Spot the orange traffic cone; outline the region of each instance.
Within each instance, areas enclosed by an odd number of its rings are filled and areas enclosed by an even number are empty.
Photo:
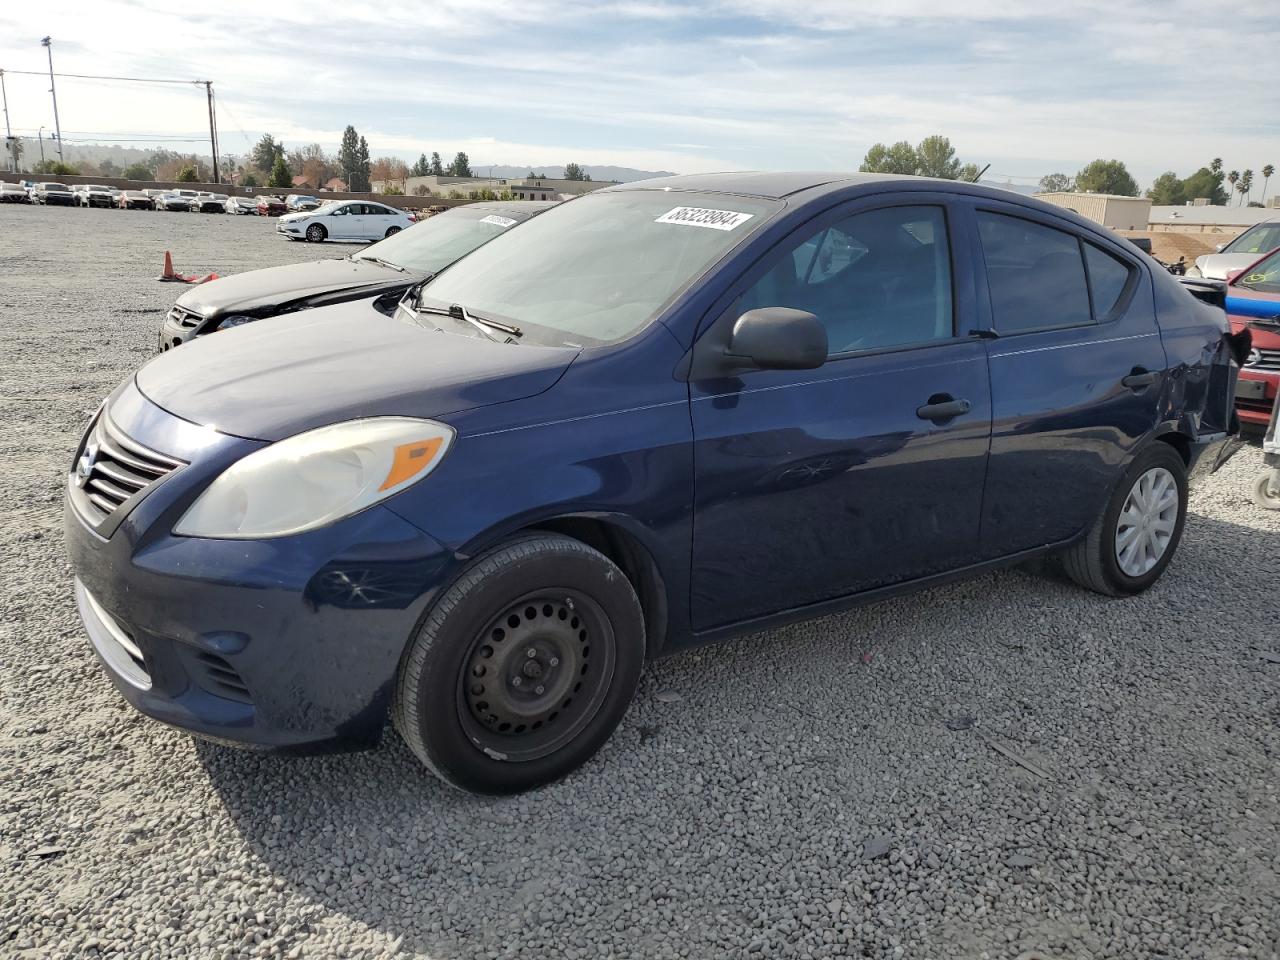
[[[173,282],[188,282],[186,277],[177,274],[174,269],[170,251],[166,250],[164,257],[164,262],[162,274],[156,279],[160,281]]]

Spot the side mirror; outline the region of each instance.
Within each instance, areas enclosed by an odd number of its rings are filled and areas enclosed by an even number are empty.
[[[729,359],[742,360],[762,369],[813,369],[824,365],[828,352],[828,340],[826,330],[814,314],[785,307],[767,307],[748,311],[740,316],[734,324],[726,352]]]

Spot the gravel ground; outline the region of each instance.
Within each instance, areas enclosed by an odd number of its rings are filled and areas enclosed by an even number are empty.
[[[0,408],[0,553],[5,571],[0,598],[0,955],[27,957],[639,957],[1275,958],[1279,949],[1280,710],[1280,517],[1250,505],[1246,486],[1262,466],[1253,446],[1197,492],[1179,555],[1157,588],[1135,600],[1111,601],[1075,589],[1047,569],[1018,569],[682,655],[649,666],[630,715],[599,757],[565,782],[519,798],[478,799],[448,790],[420,768],[394,735],[376,752],[306,760],[261,756],[196,742],[128,710],[99,669],[75,616],[59,529],[62,476],[79,433],[101,396],[153,352],[155,327],[181,288],[152,282],[167,247],[181,272],[231,271],[316,257],[319,249],[278,240],[270,220],[195,215],[0,207],[0,306],[6,363]]]

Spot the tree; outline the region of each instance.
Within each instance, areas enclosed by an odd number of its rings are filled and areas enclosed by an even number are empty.
[[[1062,173],[1053,173],[1040,178],[1039,185],[1042,192],[1062,192],[1071,191],[1073,184],[1071,178]]]
[[[466,153],[461,151],[456,154],[448,172],[450,176],[461,177],[472,177],[473,174],[469,164],[469,159]]]
[[[254,167],[265,173],[273,169],[276,159],[284,157],[284,147],[282,143],[277,142],[271,134],[264,134],[252,150],[250,154],[250,159]]]
[[[1125,196],[1138,196],[1140,189],[1122,161],[1114,160],[1096,159],[1080,171],[1075,178],[1076,191],[1101,193]]]
[[[1174,171],[1167,171],[1156,178],[1151,187],[1146,192],[1146,197],[1151,200],[1154,205],[1181,205],[1184,201],[1184,182]]]
[[[80,168],[74,165],[51,159],[47,159],[34,164],[31,173],[60,176],[76,176],[80,174]]]
[[[152,181],[152,171],[144,164],[139,162],[135,162],[126,167],[121,175],[126,179],[134,181]]]
[[[353,176],[348,182],[348,189],[353,192],[367,192],[371,190],[370,179],[370,152],[365,136],[360,136],[358,143],[356,167],[353,171]]]
[[[1212,171],[1211,167],[1203,167],[1182,182],[1182,203],[1201,198],[1206,198],[1212,205],[1225,205],[1229,197],[1222,185],[1225,176],[1220,170],[1216,172]]]
[[[1262,193],[1261,203],[1265,206],[1267,188],[1270,177],[1274,174],[1274,166],[1269,163],[1261,167],[1261,172],[1264,179]]]
[[[1233,170],[1226,175],[1226,179],[1230,185],[1230,190],[1234,190],[1237,183],[1240,177],[1240,172]],[[1230,198],[1230,191],[1228,191],[1227,197]]]
[[[426,176],[430,175],[430,163],[425,154],[421,153],[419,158],[415,162],[410,171],[411,176],[416,177]]]
[[[343,133],[338,156],[338,164],[342,178],[347,184],[349,190],[353,192],[366,192],[369,188],[369,161],[367,144],[352,125],[348,125]]]
[[[177,182],[198,182],[198,174],[195,166],[189,164],[182,167],[175,178]]]
[[[116,163],[109,159],[101,161],[98,165],[98,170],[100,175],[106,177],[115,177],[119,175],[120,170]]]
[[[273,188],[288,188],[292,186],[292,175],[283,156],[277,156],[271,169],[267,182],[267,186]]]
[[[1209,169],[1211,173],[1217,174],[1221,172],[1223,163],[1222,158],[1213,158],[1209,166]]]
[[[393,181],[404,181],[410,174],[410,169],[402,160],[392,157],[382,157],[372,163],[370,176],[372,181],[381,181],[384,185],[382,190],[383,194],[388,192],[387,185]]]
[[[582,168],[576,163],[571,162],[564,167],[563,175],[563,179],[574,181],[584,181],[590,179]]]
[[[1240,195],[1240,202],[1242,205],[1246,198],[1251,191],[1253,174],[1252,169],[1245,169],[1242,173],[1236,188]]]
[[[932,135],[923,139],[915,149],[916,159],[916,172],[922,176],[954,180],[958,178],[961,168],[961,162],[955,155],[955,151],[948,137],[937,135]]]
[[[867,152],[859,169],[864,172],[913,175],[918,168],[918,160],[914,148],[904,140],[887,147],[880,143],[874,144]]]
[[[430,175],[439,176],[444,175],[444,169],[441,158],[438,152],[433,152],[430,163]]]
[[[249,188],[255,188],[259,186],[258,181],[254,174],[251,172],[246,172],[241,181],[241,186]]]

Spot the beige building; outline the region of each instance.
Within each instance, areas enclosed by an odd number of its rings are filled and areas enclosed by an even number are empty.
[[[1108,194],[1068,192],[1035,193],[1035,198],[1073,211],[1104,226],[1118,230],[1146,230],[1152,205],[1150,199]]]
[[[1154,232],[1170,232],[1221,235],[1229,239],[1260,222],[1275,220],[1280,217],[1275,210],[1253,207],[1217,206],[1199,202],[1182,206],[1156,206],[1152,208],[1149,217],[1149,229]]]
[[[464,198],[487,189],[498,195],[508,190],[515,200],[558,200],[614,185],[614,181],[583,181],[546,178],[505,178],[440,176],[430,175],[395,181],[376,181],[371,184],[373,191],[381,193],[386,185],[394,185],[410,196],[426,195],[423,190],[436,197],[447,197],[452,193],[460,193]]]

